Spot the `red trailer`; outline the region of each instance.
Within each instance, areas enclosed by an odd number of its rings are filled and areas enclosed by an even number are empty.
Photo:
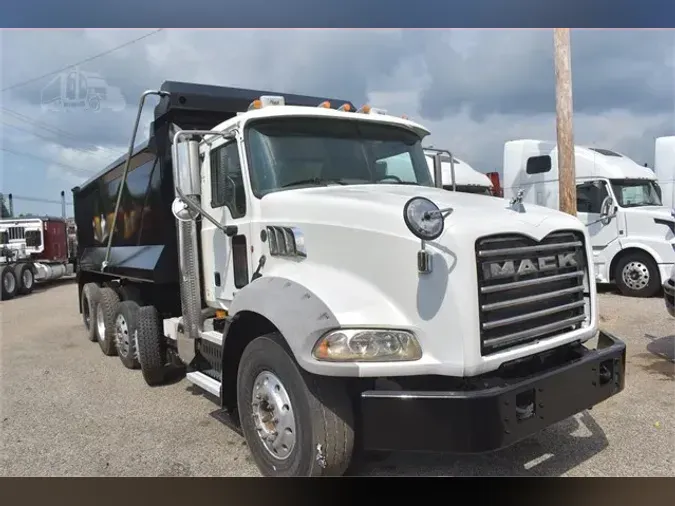
[[[492,183],[493,187],[493,192],[494,196],[503,197],[503,189],[501,188],[499,174],[498,172],[490,172],[486,174],[490,179]]]
[[[75,248],[72,242],[74,236],[73,225],[63,218],[51,217],[41,217],[37,218],[7,218],[0,220],[0,272],[2,300],[8,300],[17,296],[32,293],[36,283],[42,283],[73,274],[75,269]]]

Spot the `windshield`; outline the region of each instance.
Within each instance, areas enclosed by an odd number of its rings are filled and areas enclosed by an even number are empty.
[[[426,162],[420,139],[416,134],[403,128],[361,121],[317,118],[286,117],[261,120],[250,123],[246,135],[253,194],[259,197],[273,191],[309,186],[321,186],[329,184],[369,184],[382,183],[433,186],[430,172]]]
[[[624,207],[657,206],[662,206],[659,188],[655,181],[647,180],[614,179],[616,180],[610,180],[615,197],[619,206]]]

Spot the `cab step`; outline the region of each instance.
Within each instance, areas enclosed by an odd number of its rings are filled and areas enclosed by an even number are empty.
[[[214,379],[199,371],[194,371],[186,374],[186,379],[193,384],[213,395],[220,398],[221,382]]]

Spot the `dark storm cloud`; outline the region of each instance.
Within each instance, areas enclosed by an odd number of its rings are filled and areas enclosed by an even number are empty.
[[[432,78],[421,99],[421,111],[424,116],[437,119],[467,106],[477,119],[491,113],[514,114],[532,114],[555,111],[555,87],[552,32],[548,30],[531,31],[483,31],[469,50],[462,53],[428,36],[426,49],[421,55]],[[575,31],[571,35],[574,107],[577,112],[598,113],[617,108],[627,109],[638,113],[662,111],[673,108],[673,35],[670,31]]]
[[[144,89],[157,88],[165,80],[179,80],[349,99],[358,104],[365,102],[371,92],[422,91],[393,108],[391,112],[413,114],[422,122],[431,121],[437,131],[445,131],[443,119],[468,110],[470,121],[480,123],[481,132],[494,130],[495,116],[508,115],[511,122],[534,124],[533,115],[553,114],[555,109],[552,30],[451,31],[393,30],[221,30],[167,30],[83,65],[80,69],[99,73],[109,85],[120,89],[128,106],[122,111],[51,113],[40,110],[41,92],[48,78],[15,88],[2,94],[2,105],[72,133],[76,140],[63,137],[60,142],[80,147],[96,144],[123,151],[130,134],[139,95]],[[639,140],[673,127],[673,35],[668,31],[572,31],[575,112],[589,117],[623,109],[641,118],[669,112],[670,116],[657,126],[647,122],[651,130],[612,137],[643,154],[651,141]],[[151,30],[2,31],[2,88],[60,68],[137,38]],[[482,156],[483,148],[476,147],[465,155],[482,157],[485,165],[494,164],[495,156]],[[143,122],[149,120],[150,106]],[[461,128],[451,135],[461,135]]]

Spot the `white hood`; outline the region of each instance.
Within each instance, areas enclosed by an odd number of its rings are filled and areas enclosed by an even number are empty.
[[[424,344],[425,359],[405,365],[406,374],[475,374],[496,368],[502,360],[508,360],[563,341],[555,339],[540,345],[536,343],[502,354],[481,358],[478,332],[479,310],[477,287],[476,240],[482,236],[506,233],[523,234],[540,241],[551,232],[562,229],[586,232],[582,223],[574,217],[554,210],[526,204],[524,212],[509,209],[507,201],[496,197],[449,191],[437,188],[390,184],[374,184],[297,189],[266,194],[260,202],[259,226],[273,225],[297,227],[303,235],[306,255],[301,261],[270,256],[265,267],[266,276],[293,280],[319,296],[342,325],[388,325],[401,328],[413,328]],[[427,249],[432,256],[433,272],[420,276],[417,263],[420,241],[406,227],[403,217],[404,204],[414,196],[428,197],[441,208],[451,207],[455,210],[445,219],[445,230],[438,239],[427,244]],[[575,334],[561,339],[580,338]]]
[[[274,222],[323,224],[392,233],[406,237],[413,237],[403,222],[403,207],[410,198],[417,196],[429,198],[441,208],[451,207],[455,210],[446,220],[446,235],[449,230],[469,232],[476,236],[510,231],[528,233],[531,226],[538,227],[546,222],[551,223],[545,228],[584,228],[576,218],[545,207],[528,204],[524,206],[525,212],[520,212],[510,209],[507,201],[501,198],[458,192],[450,192],[438,188],[392,184],[374,184],[368,185],[333,186],[282,191],[268,194],[261,200],[262,222],[267,221],[266,216],[274,217]]]

